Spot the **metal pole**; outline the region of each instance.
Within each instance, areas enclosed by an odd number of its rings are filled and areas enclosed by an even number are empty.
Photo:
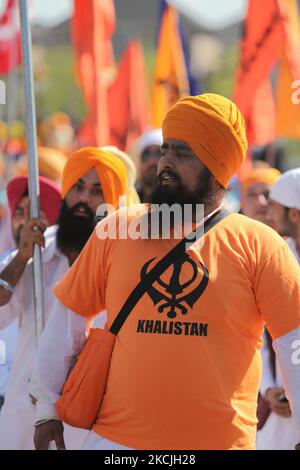
[[[27,145],[28,164],[29,174],[29,183],[30,211],[31,217],[39,218],[39,198],[40,192],[38,174],[37,149],[36,126],[36,120],[33,79],[31,48],[31,34],[26,0],[19,0],[19,6],[21,26],[23,67],[24,73],[24,82],[26,109],[26,123]],[[44,314],[42,268],[42,263],[41,248],[35,244],[34,250],[33,263],[34,297],[36,326],[36,339],[37,345],[45,325]]]

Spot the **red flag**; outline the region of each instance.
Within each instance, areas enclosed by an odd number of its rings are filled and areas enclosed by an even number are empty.
[[[76,66],[78,78],[82,87],[83,93],[88,110],[88,114],[85,122],[79,134],[79,141],[80,145],[93,145],[100,146],[109,144],[108,98],[108,90],[111,80],[110,74],[114,62],[112,48],[111,40],[115,27],[115,13],[113,0],[74,0],[74,13],[72,26],[73,32],[73,42],[77,61]]]
[[[8,0],[3,16],[0,19],[0,74],[4,75],[9,73],[13,68],[21,63],[20,26],[16,0]]]
[[[129,148],[133,142],[145,131],[149,123],[149,110],[148,89],[147,85],[143,53],[139,40],[131,40],[128,45],[119,64],[118,75],[109,90],[109,111],[110,133],[110,144],[118,147],[123,150]]]

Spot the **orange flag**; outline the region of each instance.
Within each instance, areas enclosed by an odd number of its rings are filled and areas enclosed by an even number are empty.
[[[269,78],[265,78],[258,86],[253,96],[251,108],[247,122],[247,136],[249,144],[261,146],[271,143],[276,139],[276,111],[271,81]]]
[[[108,98],[108,89],[110,82],[112,69],[114,64],[111,40],[115,27],[115,14],[113,0],[74,0],[74,14],[72,24],[73,41],[76,58],[76,67],[77,77],[81,85],[88,112],[86,119],[79,133],[78,142],[79,145],[93,145],[100,146],[109,144]]]
[[[170,5],[166,5],[163,11],[158,39],[158,44],[155,64],[153,92],[152,96],[153,124],[155,128],[160,128],[164,117],[169,108],[180,98],[189,94],[190,91],[185,59],[180,35],[179,24],[179,15],[176,9]]]
[[[259,0],[249,0],[247,17],[245,21],[245,33],[241,45],[241,62],[237,73],[234,96],[235,101],[246,119],[248,140],[251,145],[264,145],[273,141],[278,135],[278,131],[281,135],[284,128],[283,121],[288,113],[296,119],[296,110],[291,108],[291,84],[300,74],[299,37],[295,33],[298,16],[296,0],[265,0],[263,10]],[[270,74],[284,52],[279,81],[277,97],[277,110],[270,78]]]
[[[297,0],[278,0],[282,14],[283,18],[283,22],[285,39],[285,52],[293,80],[297,80],[300,76],[300,72],[299,33],[299,11],[297,3]]]
[[[285,40],[285,32],[280,4],[279,0],[264,0],[264,7],[261,6],[261,0],[249,0],[247,15],[244,26],[244,33],[241,45],[241,62],[237,73],[235,86],[234,99],[236,103],[246,119],[247,119],[251,110],[253,95],[261,82],[268,77],[272,69],[275,65],[284,46]]]
[[[290,25],[289,32],[289,47],[282,55],[279,65],[278,80],[276,90],[277,133],[278,137],[287,137],[296,139],[300,139],[300,105],[292,102],[292,95],[293,93],[292,84],[295,78],[293,75],[293,68],[298,68],[300,63],[300,14],[296,0],[286,0],[286,5],[288,12]],[[300,79],[300,71],[297,79]]]
[[[129,43],[120,62],[117,76],[109,90],[109,111],[110,133],[110,144],[116,146],[122,150],[129,148],[133,142],[144,132],[149,124],[149,106],[148,91],[142,47],[138,40],[132,40]]]

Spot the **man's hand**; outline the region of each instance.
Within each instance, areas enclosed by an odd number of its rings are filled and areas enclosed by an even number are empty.
[[[20,237],[19,248],[16,255],[12,260],[0,274],[0,277],[7,282],[13,287],[15,287],[19,281],[26,267],[28,260],[33,256],[34,246],[35,243],[43,247],[45,246],[44,232],[47,226],[39,219],[33,219],[29,220],[29,213],[28,204],[24,209],[25,219],[25,223],[20,233]],[[3,287],[0,287],[0,306],[7,304],[10,300],[12,296],[12,292]]]
[[[40,424],[36,424],[34,436],[34,442],[36,450],[48,450],[50,442],[54,440],[57,448],[57,450],[64,450],[66,449],[64,441],[63,432],[64,428],[62,422],[57,420],[50,420]]]
[[[20,240],[18,254],[22,261],[27,262],[33,256],[34,244],[36,244],[42,247],[45,247],[45,240],[43,235],[47,227],[40,219],[29,219],[29,210],[28,204],[24,207],[25,223],[20,234]]]
[[[279,399],[280,395],[284,393],[284,389],[279,387],[274,387],[269,389],[268,389],[264,396],[264,399],[269,403],[270,407],[274,412],[283,417],[291,417],[291,410],[288,402],[280,402]]]

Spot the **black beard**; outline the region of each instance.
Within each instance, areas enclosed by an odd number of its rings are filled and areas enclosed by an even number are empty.
[[[191,204],[192,206],[196,206],[196,204],[203,204],[209,206],[214,202],[215,194],[212,189],[212,175],[208,169],[204,168],[199,176],[197,189],[193,191],[188,190],[183,186],[179,176],[170,170],[167,171],[175,178],[177,184],[175,189],[160,184],[156,185],[149,202],[152,204],[166,204],[170,206],[174,204],[180,204],[182,207],[186,204]]]
[[[96,225],[94,212],[85,204],[79,203],[69,209],[64,199],[61,206],[57,222],[58,226],[57,235],[57,246],[62,252],[71,251],[81,252],[92,233]],[[79,208],[84,208],[88,217],[74,215],[74,212]]]
[[[196,190],[192,191],[183,186],[179,176],[170,170],[168,171],[173,177],[177,183],[175,188],[172,188],[158,184],[154,190],[150,198],[150,202],[148,206],[148,225],[151,231],[151,204],[161,205],[164,204],[171,206],[174,204],[179,204],[182,209],[182,214],[184,214],[184,207],[186,204],[191,205],[193,221],[199,223],[195,220],[197,212],[197,205],[204,205],[205,214],[209,212],[214,207],[217,195],[213,190],[212,182],[213,176],[207,168],[204,168],[199,176],[197,188]],[[171,216],[170,227],[174,229],[174,221]],[[161,236],[161,227],[160,226],[159,231]]]

